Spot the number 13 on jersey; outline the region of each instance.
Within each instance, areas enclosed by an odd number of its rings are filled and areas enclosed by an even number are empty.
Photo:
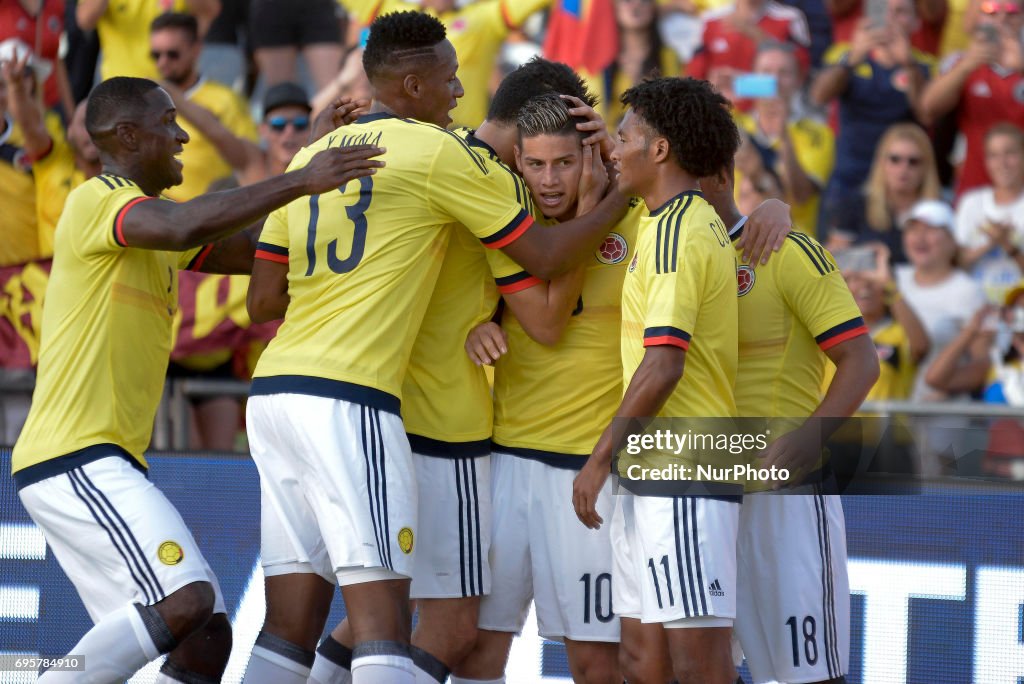
[[[345,274],[355,269],[363,258],[367,234],[367,220],[365,214],[371,202],[373,186],[373,176],[366,176],[359,179],[359,193],[357,203],[345,207],[346,215],[353,225],[351,245],[348,256],[343,259],[338,258],[338,236],[331,240],[327,245],[325,258],[327,266],[335,274]],[[316,194],[309,197],[309,207],[310,213],[307,233],[306,250],[308,266],[305,274],[307,277],[312,275],[317,265],[317,256],[316,245],[318,225],[320,217],[320,195]],[[344,186],[338,189],[344,193]]]

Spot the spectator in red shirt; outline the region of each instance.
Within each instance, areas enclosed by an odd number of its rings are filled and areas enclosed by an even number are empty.
[[[958,128],[966,140],[966,154],[957,185],[957,196],[970,189],[990,184],[984,161],[984,138],[988,130],[997,123],[1008,122],[1024,128],[1024,45],[1021,38],[1024,21],[1021,4],[1015,0],[984,0],[981,4],[982,13],[975,29],[973,39],[967,50],[950,58],[941,73],[925,88],[922,98],[923,115],[933,121],[956,108]]]
[[[737,0],[736,4],[707,12],[704,16],[705,22],[701,47],[697,51],[687,69],[688,75],[711,81],[723,94],[732,99],[731,86],[732,75],[752,71],[758,45],[765,41],[789,42],[795,45],[801,69],[806,72],[809,65],[809,53],[810,37],[806,18],[800,10],[771,0]]]
[[[69,117],[74,108],[63,63],[58,56],[60,39],[64,30],[65,0],[0,0],[0,41],[16,37],[30,48],[34,54],[48,61],[53,68],[43,86],[43,98],[45,106],[51,109],[61,105]]]

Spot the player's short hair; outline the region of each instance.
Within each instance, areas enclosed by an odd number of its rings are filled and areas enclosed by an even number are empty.
[[[577,123],[587,121],[583,117],[573,117],[569,111],[570,105],[556,93],[548,93],[533,98],[521,106],[517,119],[519,139],[530,138],[542,135],[576,135],[582,139],[583,135],[576,128]]]
[[[658,78],[645,81],[627,90],[621,97],[622,103],[631,107],[634,113],[649,130],[668,139],[671,152],[682,169],[696,178],[714,175],[733,158],[740,145],[739,133],[729,109],[729,102],[706,81],[689,78]]]
[[[599,101],[588,89],[582,78],[571,68],[564,64],[547,60],[540,57],[535,57],[506,76],[502,81],[494,95],[487,114],[487,120],[508,126],[517,122],[519,111],[524,104],[536,97],[549,93],[563,94],[577,97],[592,107]]]
[[[388,14],[378,18],[371,24],[369,34],[362,58],[365,73],[371,81],[381,74],[382,70],[395,67],[405,60],[418,60],[433,56],[434,47],[446,39],[446,30],[443,24],[432,16],[415,10]]]
[[[173,29],[183,31],[193,43],[199,40],[198,22],[196,18],[190,14],[174,12],[169,12],[158,15],[150,25],[150,32],[151,34],[161,30]]]
[[[144,98],[151,91],[160,87],[153,80],[131,77],[114,77],[95,86],[89,94],[85,118],[85,125],[89,135],[95,139],[98,134],[108,130],[119,121],[138,119],[145,113],[146,107]]]

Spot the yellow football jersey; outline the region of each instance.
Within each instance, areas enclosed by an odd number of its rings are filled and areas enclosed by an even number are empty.
[[[740,416],[805,418],[815,411],[821,400],[820,390],[827,357],[821,352],[841,342],[867,332],[859,309],[831,255],[811,237],[794,231],[788,235],[782,248],[765,264],[754,269],[744,261],[737,268],[739,303],[739,366],[735,395]],[[741,228],[732,235],[734,241],[743,233]]]
[[[644,358],[646,346],[674,345],[687,351],[683,377],[659,414],[663,417],[734,417],[736,413],[733,391],[737,360],[736,258],[724,225],[699,191],[685,191],[640,220],[636,248],[625,277],[622,303],[621,352],[625,387]]]
[[[151,23],[159,15],[169,11],[182,12],[187,10],[186,0],[118,0],[109,4],[97,23],[96,30],[103,50],[100,68],[102,81],[117,76],[129,76],[159,80],[159,74],[149,52],[149,36]]]
[[[821,192],[824,188],[832,172],[835,160],[835,143],[833,131],[825,124],[809,119],[802,119],[787,124],[787,130],[799,165],[818,188],[818,192],[803,202],[792,206],[792,218],[794,225],[800,226],[811,235],[816,235],[816,231]],[[757,130],[757,124],[752,116],[738,112],[735,117],[739,128],[754,136]],[[777,153],[781,145],[781,140],[774,140],[769,147]],[[738,171],[735,176],[735,188],[739,188],[742,176]]]
[[[341,0],[341,4],[363,25],[369,25],[378,16],[400,11],[426,11],[437,16],[447,29],[447,36],[455,49],[459,60],[458,76],[464,86],[465,94],[451,114],[456,126],[478,126],[486,117],[492,78],[502,44],[510,31],[517,28],[533,13],[549,5],[552,0],[481,0],[449,12],[438,15],[430,10],[424,10],[419,3],[402,0]]]
[[[435,286],[413,347],[402,391],[402,417],[413,451],[429,455],[477,456],[489,453],[493,414],[490,387],[484,368],[474,364],[465,352],[464,343],[470,329],[494,316],[499,297],[496,285],[521,272],[522,268],[499,250],[486,250],[467,229],[455,228],[449,241]],[[501,186],[506,197],[514,198],[525,210],[536,213],[523,180],[501,161],[496,153],[465,127],[454,132],[480,155],[495,182]]]
[[[180,158],[183,165],[183,183],[164,192],[168,197],[177,201],[186,201],[206,192],[211,183],[233,175],[233,168],[220,154],[212,142],[199,132],[185,116],[178,116],[178,122],[190,137]],[[254,142],[258,142],[258,133],[245,101],[227,86],[204,78],[184,94],[191,102],[208,110],[230,131],[237,137]]]
[[[304,167],[315,152],[328,147],[368,143],[386,147],[384,168],[339,190],[296,200],[267,219],[256,256],[288,264],[289,307],[277,335],[259,359],[252,388],[254,394],[295,392],[340,398],[397,413],[408,359],[446,251],[452,224],[461,223],[489,247],[498,248],[511,243],[533,224],[532,217],[505,193],[484,161],[457,135],[435,126],[382,113],[365,116],[302,150],[292,163],[292,168]]]
[[[35,188],[30,165],[22,148],[23,138],[20,131],[8,116],[5,130],[0,136],[0,198],[3,208],[4,239],[0,243],[0,266],[9,266],[27,262],[40,258],[36,211]]]
[[[880,323],[869,328],[879,359],[880,372],[879,377],[867,396],[866,401],[904,400],[909,398],[913,388],[917,367],[913,361],[909,339],[904,328],[896,320],[886,319]],[[830,385],[836,370],[835,365],[827,359],[822,388],[823,394]]]
[[[508,336],[508,353],[501,357],[495,367],[495,406],[494,441],[497,450],[541,460],[552,465],[579,468],[592,450],[603,430],[614,415],[622,397],[620,338],[623,277],[635,249],[638,224],[646,209],[642,201],[634,200],[629,211],[588,261],[580,301],[557,345],[546,346],[532,339],[509,308],[504,311],[502,325]]]
[[[168,201],[148,197],[132,181],[106,173],[89,180],[71,192],[55,235],[55,254],[42,317],[42,335],[37,382],[28,418],[15,447],[12,464],[19,487],[81,465],[89,447],[113,445],[145,467],[143,451],[147,448],[163,386],[171,344],[171,324],[177,305],[177,269],[199,266],[208,248],[179,253],[129,248],[120,229],[127,210],[143,201]]]

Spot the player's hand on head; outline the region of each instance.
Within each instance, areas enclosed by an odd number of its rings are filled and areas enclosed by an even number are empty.
[[[562,94],[560,97],[565,100],[571,105],[569,112],[572,116],[582,117],[588,120],[576,125],[577,130],[588,135],[583,141],[584,144],[595,144],[599,146],[605,159],[610,157],[614,149],[614,144],[608,132],[606,123],[593,107],[589,106],[582,100],[574,96]]]
[[[491,321],[487,321],[477,326],[470,331],[465,342],[465,349],[471,360],[477,365],[492,365],[504,354],[508,352],[508,338],[506,333],[498,324]]]
[[[575,478],[573,484],[572,502],[578,519],[587,527],[591,529],[598,529],[603,521],[596,508],[599,495],[609,474],[607,470],[599,467],[594,459],[589,459]]]
[[[780,250],[786,237],[792,230],[792,218],[789,205],[776,199],[768,199],[761,203],[748,218],[737,246],[743,250],[743,259],[752,265],[766,264],[772,252]]]
[[[370,102],[364,99],[355,99],[344,96],[340,96],[336,98],[315,117],[310,133],[310,144],[340,127],[351,124],[368,110]]]
[[[593,210],[605,195],[610,182],[607,170],[602,160],[600,150],[596,145],[583,144],[582,172],[580,178],[577,196],[577,217]]]
[[[370,145],[354,145],[356,146],[332,147],[321,151],[314,155],[307,165],[296,173],[303,173],[307,194],[317,194],[344,187],[349,181],[374,174],[378,168],[385,166],[384,160],[374,159],[385,152],[386,148]]]

